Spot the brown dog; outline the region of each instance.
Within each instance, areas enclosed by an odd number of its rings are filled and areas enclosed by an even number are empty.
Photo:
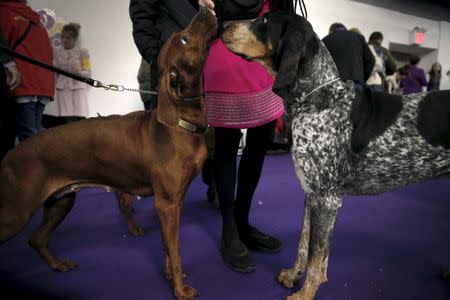
[[[125,197],[154,195],[154,207],[160,221],[165,253],[164,273],[173,280],[175,296],[179,299],[193,299],[197,294],[194,288],[183,284],[181,261],[179,249],[179,231],[180,213],[185,193],[190,183],[201,167],[207,155],[204,133],[207,124],[203,90],[203,66],[210,44],[217,31],[217,21],[207,9],[201,9],[186,29],[171,36],[162,48],[158,60],[160,71],[158,106],[154,112],[135,112],[127,115],[93,118],[52,128],[21,143],[6,155],[0,170],[0,243],[12,238],[20,232],[40,207],[44,205],[44,215],[42,223],[30,240],[30,244],[53,270],[65,271],[74,267],[74,262],[59,260],[47,247],[51,234],[68,213],[73,205],[75,192],[84,187],[99,187],[117,191]]]
[[[132,204],[133,202],[133,196],[125,193],[116,191],[115,194],[120,209],[122,214],[125,218],[127,223],[128,230],[132,235],[137,236],[141,236],[145,234],[145,230],[142,226],[137,225],[133,217],[134,211]],[[43,127],[47,129],[86,119],[85,117],[71,116],[53,116],[44,114],[42,122]]]

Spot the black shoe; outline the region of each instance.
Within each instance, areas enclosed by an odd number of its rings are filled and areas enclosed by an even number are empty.
[[[249,249],[257,252],[270,254],[280,252],[282,245],[280,241],[260,231],[254,227],[249,225],[247,229],[239,231],[240,237],[242,241],[247,247]]]
[[[234,271],[242,273],[248,273],[256,271],[256,266],[248,250],[245,246],[240,240],[236,238],[231,241],[230,245],[227,246],[222,239],[220,250],[224,259],[225,263]]]

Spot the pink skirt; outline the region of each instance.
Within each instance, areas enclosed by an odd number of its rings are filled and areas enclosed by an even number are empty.
[[[277,119],[284,113],[284,106],[280,98],[272,92],[271,88],[265,90],[252,93],[240,94],[212,93],[207,93],[205,97],[206,101],[208,124],[211,126],[218,127],[239,128],[241,129],[255,127],[262,125]]]
[[[207,109],[208,125],[216,127],[241,128],[241,129],[254,127],[268,123],[280,117],[284,112],[284,107],[282,99],[272,92],[272,88],[274,81],[273,77],[257,62],[249,62],[229,51],[219,38],[213,44],[210,50],[204,69],[205,96]]]

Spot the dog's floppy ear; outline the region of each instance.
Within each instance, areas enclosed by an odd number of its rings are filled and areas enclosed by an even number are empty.
[[[289,93],[289,89],[293,84],[298,72],[300,60],[311,56],[311,53],[305,53],[308,51],[317,52],[317,45],[311,46],[315,49],[310,49],[309,42],[312,41],[314,34],[312,27],[306,20],[302,20],[302,22],[292,22],[288,26],[286,32],[279,42],[277,52],[275,56],[275,67],[277,71],[277,75],[272,90],[275,93],[282,98],[286,98]]]
[[[167,75],[160,78],[159,91],[157,110],[157,121],[169,127],[173,127],[177,126],[178,122],[178,112],[176,102],[180,97],[181,93],[178,72],[170,70]]]

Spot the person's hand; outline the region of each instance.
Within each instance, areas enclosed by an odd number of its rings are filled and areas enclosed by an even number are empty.
[[[214,4],[214,0],[199,0],[198,2],[199,6],[203,6],[207,8],[211,11],[213,15],[215,15],[215,11],[214,10],[215,6]]]
[[[12,63],[5,65],[6,81],[6,82],[11,91],[15,89],[20,83],[20,73],[15,63]]]

